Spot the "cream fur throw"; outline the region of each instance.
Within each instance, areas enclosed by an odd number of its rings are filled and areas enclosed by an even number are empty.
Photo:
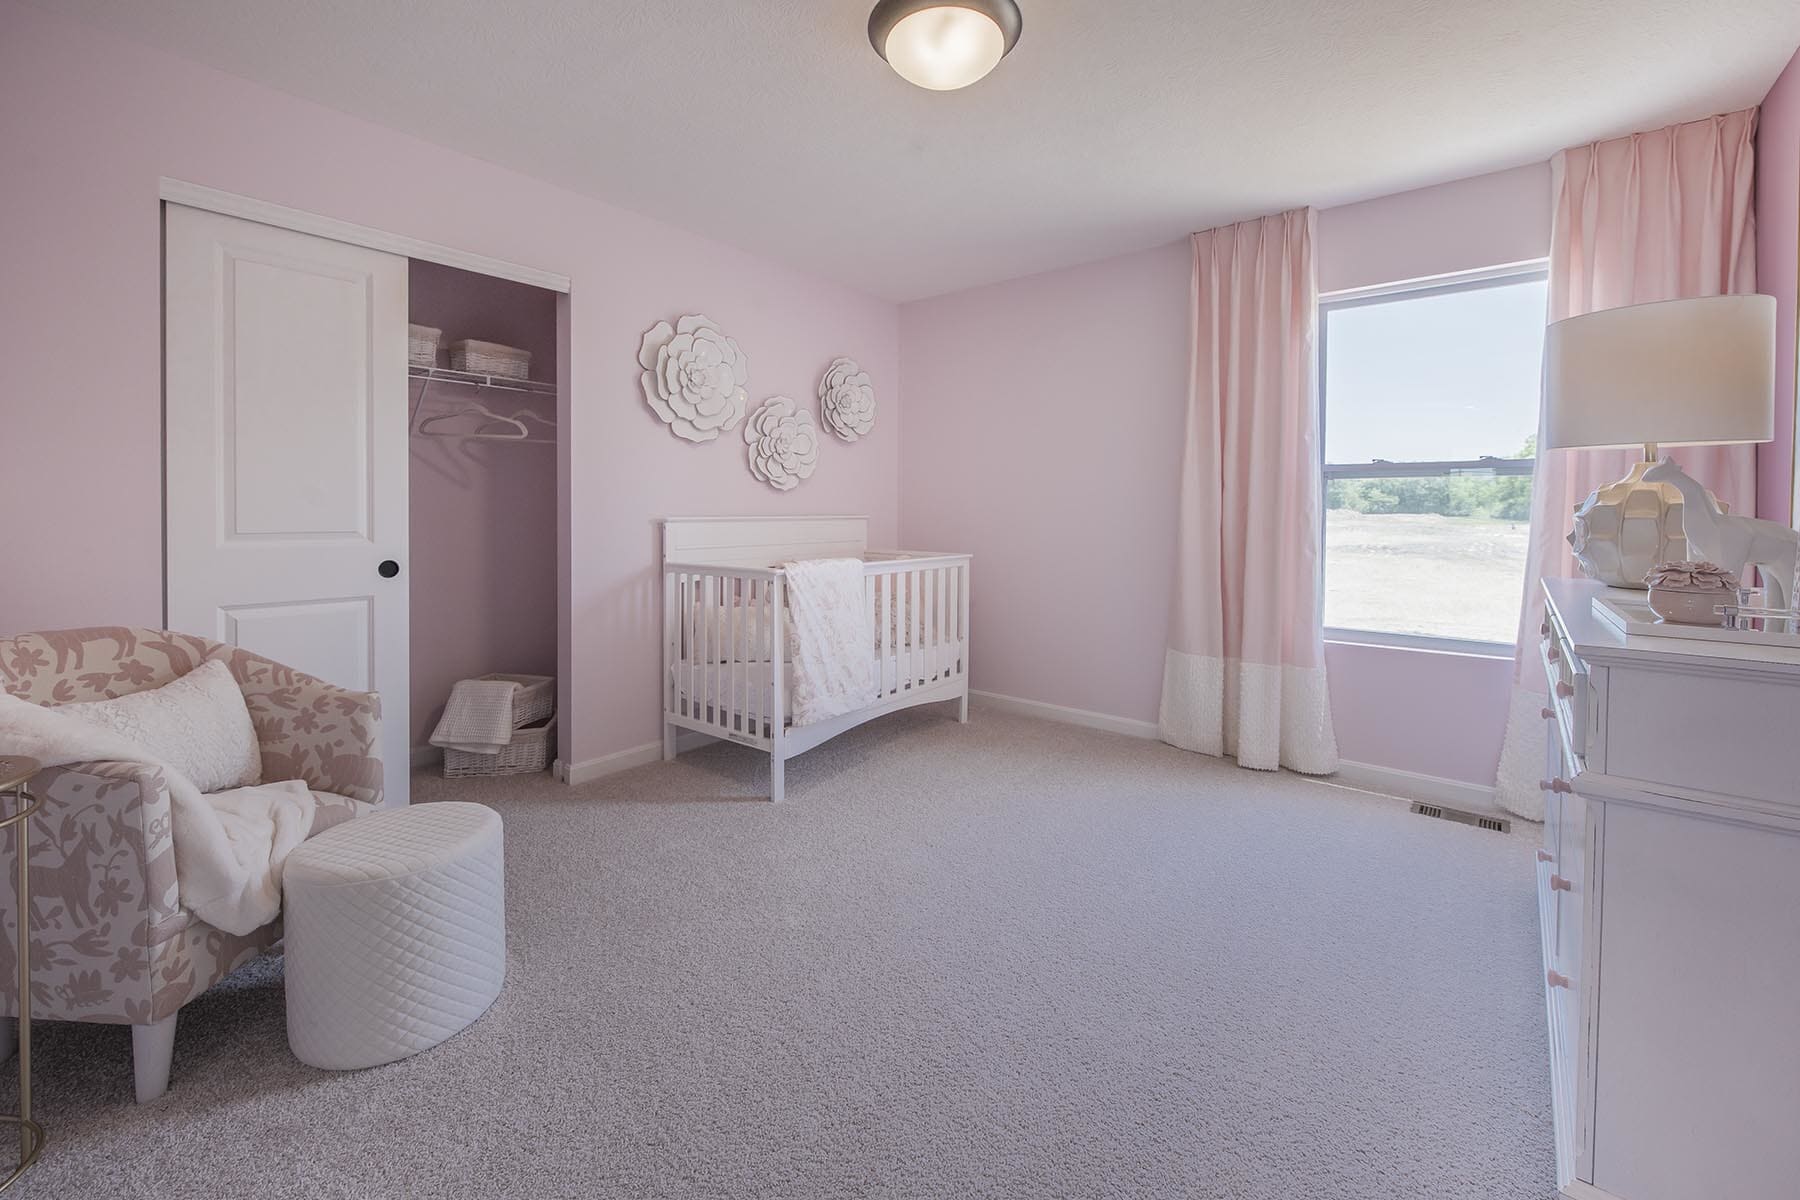
[[[182,906],[226,933],[245,935],[274,919],[280,912],[282,863],[310,832],[316,803],[302,781],[285,781],[205,795],[184,773],[134,740],[107,727],[0,692],[0,745],[7,753],[34,758],[48,766],[110,761],[141,762],[161,769],[170,797],[176,870]]]

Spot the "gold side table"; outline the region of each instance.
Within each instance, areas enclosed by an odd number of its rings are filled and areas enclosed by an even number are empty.
[[[40,802],[32,796],[27,785],[41,767],[35,759],[0,756],[0,796],[12,796],[11,812],[0,817],[0,828],[15,827],[18,916],[18,987],[17,1050],[19,1062],[20,1110],[17,1115],[0,1114],[0,1122],[19,1126],[19,1162],[0,1184],[0,1192],[12,1186],[37,1160],[46,1140],[43,1127],[31,1117],[31,1082],[30,949],[30,892],[28,874],[28,818],[38,809]]]

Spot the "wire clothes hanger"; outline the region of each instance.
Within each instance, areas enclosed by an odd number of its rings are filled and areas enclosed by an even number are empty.
[[[535,444],[555,444],[555,437],[534,437],[525,421],[530,420],[547,427],[553,434],[555,422],[523,409],[511,416],[501,415],[478,403],[471,402],[452,411],[430,416],[418,423],[416,431],[420,435],[468,440],[486,440],[527,442]],[[478,419],[479,423],[473,428],[440,428],[450,422],[465,422],[470,419]]]

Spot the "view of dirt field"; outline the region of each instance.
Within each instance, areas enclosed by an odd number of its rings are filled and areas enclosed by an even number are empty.
[[[1515,639],[1527,547],[1527,522],[1420,514],[1369,514],[1334,508],[1326,512],[1325,623],[1327,627],[1510,643]]]

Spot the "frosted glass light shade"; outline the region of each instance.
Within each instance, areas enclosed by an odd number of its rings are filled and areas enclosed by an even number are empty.
[[[1022,23],[1015,0],[880,0],[870,15],[869,34],[872,45],[899,75],[915,85],[932,90],[952,90],[968,86],[988,74],[1015,45]]]
[[[1602,310],[1550,324],[1545,343],[1546,448],[1720,444],[1770,441],[1774,435],[1775,299],[1765,295],[1732,295],[1645,304]]]

